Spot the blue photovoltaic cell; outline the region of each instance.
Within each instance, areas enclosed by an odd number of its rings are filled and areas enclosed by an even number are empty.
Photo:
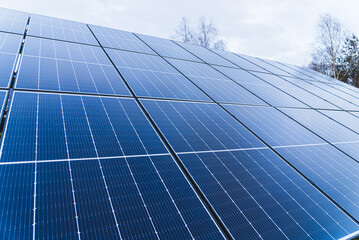
[[[288,109],[280,109],[285,113],[320,136],[326,140],[332,143],[354,141],[359,141],[359,135],[356,133],[346,128],[338,123],[315,110],[309,109],[292,109],[286,108]]]
[[[197,63],[185,61],[172,59],[168,59],[175,67],[204,91],[211,97],[216,101],[220,102],[235,103],[251,104],[266,105],[263,101],[239,85],[211,67],[206,64]]]
[[[339,108],[330,103],[307,91],[295,85],[291,82],[289,81],[285,81],[286,77],[282,77],[282,78],[275,75],[270,74],[256,73],[252,73],[264,80],[270,84],[271,84],[290,95],[300,101],[304,103],[313,108],[326,109],[335,109],[339,110]]]
[[[220,55],[233,63],[237,66],[243,69],[251,71],[255,71],[268,73],[269,72],[248,61],[240,57],[239,57],[235,54],[230,52],[211,49],[214,52]]]
[[[69,95],[43,94],[20,92],[15,92],[6,129],[3,137],[1,161],[4,162],[61,159],[67,159],[66,144],[68,148],[70,158],[95,158],[97,153],[101,157],[163,153],[167,152],[163,145],[136,103],[133,99],[122,99],[101,97],[94,97]],[[66,126],[66,140],[64,130]]]
[[[222,105],[228,110],[238,119],[242,122],[266,142],[273,147],[276,146],[297,145],[306,144],[313,144],[324,143],[325,141],[321,139],[305,128],[288,117],[276,109],[271,107],[255,107],[249,106],[227,105]]]
[[[239,54],[235,54],[238,56],[250,62],[255,64],[260,67],[274,74],[286,76],[292,76],[291,74],[269,64],[258,58],[245,55]]]
[[[261,142],[244,127],[217,105],[209,103],[194,103],[167,101],[142,100],[141,101],[164,135],[176,152],[201,151],[248,148],[257,147],[264,147],[264,144]]]
[[[201,100],[209,101],[210,99],[201,91],[174,68],[159,56],[155,56],[129,52],[110,49],[106,49],[109,55],[122,75],[136,95],[136,96],[147,97],[182,99]]]
[[[111,29],[109,28],[92,25],[90,27],[96,37],[99,41],[102,46],[112,48],[131,51],[145,53],[158,55],[132,33],[115,29]]]
[[[57,162],[55,163],[41,163],[36,166],[37,173],[36,174],[36,216],[35,223],[36,221],[35,235],[37,239],[45,239],[50,236],[54,239],[77,239],[76,214],[74,204],[75,200],[73,196],[70,173],[70,162]],[[18,167],[20,165],[14,165]],[[31,188],[34,189],[33,185]],[[26,223],[30,225],[29,222]]]
[[[274,87],[257,77],[247,71],[238,69],[221,67],[216,67],[219,71],[238,83],[245,88],[268,103],[275,106],[280,106],[303,107],[307,107],[307,106],[286,93]]]
[[[15,66],[18,52],[19,52],[22,36],[13,34],[4,33],[0,32],[0,83],[0,87],[4,88],[8,88],[10,83],[10,80],[12,76]]]
[[[336,202],[358,220],[359,218],[359,208],[358,204],[359,200],[358,186],[359,178],[358,174],[359,168],[359,164],[349,157],[333,147],[334,146],[328,145],[309,146],[282,148],[275,149],[297,168],[315,184],[320,188]]]
[[[87,44],[94,45],[98,45],[96,40],[86,24],[67,20],[49,17],[35,14],[31,14],[31,18],[27,35],[67,41]]]
[[[20,89],[32,89],[71,92],[91,93],[129,96],[130,94],[122,79],[106,55],[100,47],[65,42],[31,37],[27,37],[20,69],[15,88]]]
[[[0,165],[0,230],[2,239],[32,239],[34,196],[34,170],[35,172],[34,164],[21,164],[19,165]]]
[[[211,64],[223,66],[233,67],[237,67],[232,63],[220,56],[210,50],[205,48],[201,46],[194,45],[178,42],[176,42],[176,43],[196,56],[205,62]]]
[[[309,236],[313,239],[337,239],[357,230],[358,226],[354,222],[281,159],[269,149],[261,150],[234,151],[182,154],[178,155],[194,179],[235,239],[281,239],[305,239]]]
[[[0,8],[0,31],[2,31],[20,34],[24,34],[26,25],[28,20],[29,14],[24,12],[16,11],[8,9]]]
[[[154,37],[145,35],[137,34],[135,34],[139,37],[160,55],[164,57],[168,57],[187,60],[199,62],[203,62],[198,58],[193,55],[193,54],[182,48],[172,41],[171,40]]]
[[[359,97],[359,89],[355,87],[348,84],[339,85],[335,84],[336,85],[332,84],[331,87],[346,93],[353,96]]]

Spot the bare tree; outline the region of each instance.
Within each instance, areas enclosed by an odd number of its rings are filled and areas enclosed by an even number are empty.
[[[223,40],[216,41],[218,36],[219,31],[218,30],[213,23],[211,19],[208,19],[203,16],[199,18],[199,21],[196,30],[194,30],[189,26],[188,21],[186,17],[182,17],[182,19],[180,23],[175,30],[174,38],[178,40],[186,43],[190,43],[208,48],[214,48],[220,50],[225,50],[226,45]]]
[[[216,27],[214,25],[212,21],[212,19],[208,20],[203,16],[199,18],[198,31],[196,35],[196,40],[197,44],[206,48],[210,48],[214,43],[214,41],[218,35],[218,31]]]
[[[338,78],[339,74],[336,67],[338,54],[340,53],[341,47],[344,41],[346,34],[338,20],[329,14],[321,15],[318,25],[318,30],[317,39],[314,51],[312,55],[312,61],[309,67],[316,67],[320,66],[319,70],[326,71],[321,73],[333,76],[334,78]]]
[[[175,34],[174,38],[179,40],[185,43],[192,43],[194,39],[193,32],[190,27],[188,19],[184,16],[183,16],[180,23],[175,30]]]
[[[225,49],[226,51],[226,45],[224,41],[222,40],[220,40],[216,42],[213,47],[215,49],[224,51]]]

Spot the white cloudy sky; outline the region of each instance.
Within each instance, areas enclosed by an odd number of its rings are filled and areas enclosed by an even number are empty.
[[[352,32],[359,34],[359,24],[357,24],[359,1],[355,0],[217,0],[64,0],[60,1],[40,0],[0,0],[0,7],[8,8],[73,20],[88,23],[106,26],[165,38],[169,38],[183,15],[187,16],[194,25],[198,18],[203,15],[211,18],[220,31],[220,35],[225,41],[229,50],[241,53],[300,65],[304,65],[310,61],[311,45],[315,38],[316,24],[321,14],[329,13],[335,17]]]

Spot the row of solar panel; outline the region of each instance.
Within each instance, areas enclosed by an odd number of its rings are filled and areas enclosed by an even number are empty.
[[[359,98],[359,91],[343,86],[303,80],[297,78],[283,77],[269,74],[248,72],[244,70],[210,65],[181,60],[110,49],[106,49],[107,53],[115,64],[117,68],[131,88],[138,97],[145,97],[192,100],[209,101],[214,100],[218,102],[258,105],[266,105],[326,109],[342,109],[352,111],[359,111],[359,106],[356,102]],[[130,96],[129,91],[114,67],[101,48],[92,46],[38,38],[27,37],[15,89],[29,89],[64,92],[70,92],[93,93],[103,95],[113,95]],[[4,66],[1,70],[1,87],[5,88],[9,86],[16,59],[16,54],[20,45],[21,37],[17,35],[1,33],[0,38],[0,60]]]
[[[33,230],[32,221],[37,221],[37,235],[50,234],[54,236],[75,235],[78,230],[85,236],[110,236],[131,234],[141,238],[150,233],[165,237],[171,235],[182,239],[191,236],[198,238],[219,238],[220,233],[203,207],[158,136],[134,100],[130,98],[121,98],[22,92],[16,91],[13,95],[12,104],[1,148],[1,195],[9,197],[0,199],[2,217],[0,228],[9,236],[30,236]],[[309,235],[318,238],[337,238],[359,229],[358,225],[347,216],[248,130],[216,104],[155,100],[140,100],[194,180],[232,235],[237,238],[248,237],[304,238]],[[357,153],[358,143],[344,143],[358,141],[359,135],[345,128],[314,110],[292,109],[277,109],[270,107],[255,107],[232,105],[223,105],[233,114],[326,193],[358,220],[359,214],[357,186],[359,165],[346,154]],[[313,123],[302,111],[311,111],[321,119],[320,124]],[[349,113],[337,111],[322,111],[330,114],[342,116]],[[309,130],[284,115],[281,111],[295,118]],[[32,207],[35,200],[37,205],[35,218]],[[326,129],[338,129],[335,136]],[[259,122],[266,117],[265,123]]]

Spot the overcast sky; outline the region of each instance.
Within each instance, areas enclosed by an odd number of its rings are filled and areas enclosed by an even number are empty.
[[[316,25],[321,14],[328,13],[335,17],[353,33],[359,34],[358,13],[359,1],[353,0],[232,0],[120,0],[63,0],[59,1],[39,0],[0,0],[0,6],[3,7],[67,19],[110,27],[169,39],[182,16],[186,16],[194,26],[201,15],[211,18],[220,31],[220,36],[226,42],[228,50],[235,52],[301,65],[307,64],[310,60],[311,45],[315,39]]]

